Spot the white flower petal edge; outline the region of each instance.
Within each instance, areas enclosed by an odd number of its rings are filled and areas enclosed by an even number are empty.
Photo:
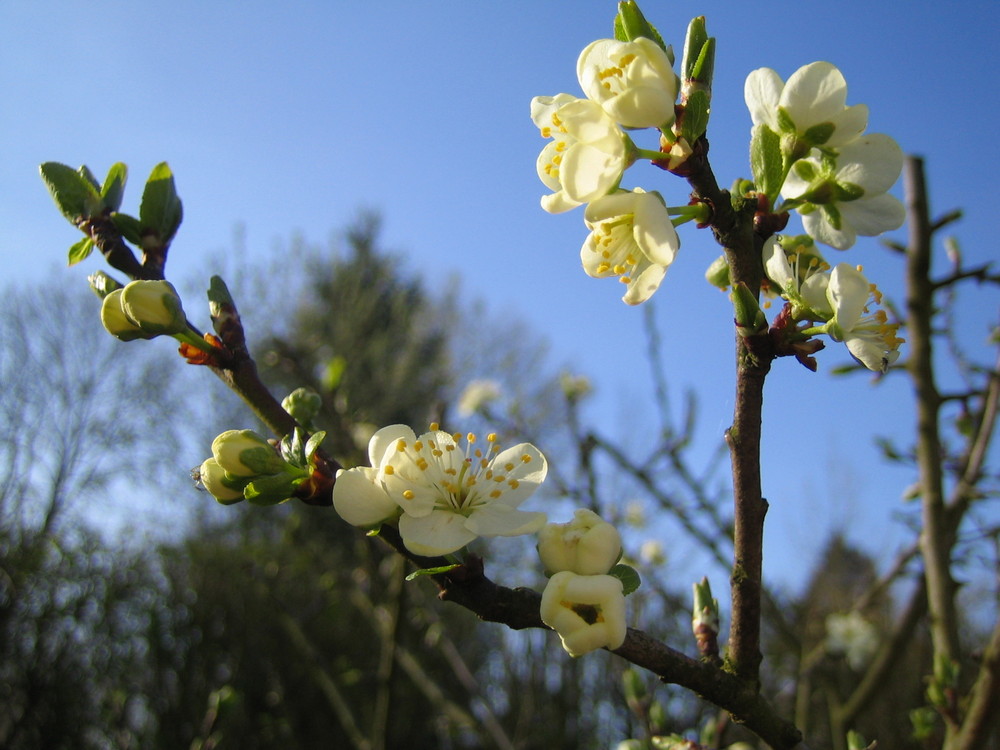
[[[852,356],[870,370],[884,373],[899,356],[898,347],[904,341],[897,336],[899,325],[888,323],[887,314],[880,308],[871,313],[871,307],[880,303],[882,295],[874,284],[870,283],[860,270],[843,262],[834,268],[830,278],[827,295],[834,312],[834,317],[828,325],[828,334],[836,340],[844,342]]]
[[[589,99],[601,105],[611,118],[629,128],[659,127],[673,123],[678,82],[666,53],[651,39],[639,38],[629,42],[607,39],[597,40],[586,47],[578,58],[577,73],[581,87]]]
[[[568,571],[583,575],[596,575],[608,573],[620,557],[622,550],[621,538],[616,528],[589,509],[577,509],[571,522],[563,524],[550,523],[543,527],[539,533],[537,549],[541,560],[548,573]]]
[[[584,576],[564,571],[553,574],[541,596],[540,614],[542,621],[559,633],[564,649],[572,656],[577,657],[599,648],[617,649],[623,644],[627,633],[625,618],[625,600],[621,580],[607,575]]]
[[[744,89],[745,102],[750,112],[753,124],[758,125],[764,124],[776,133],[780,132],[777,122],[777,109],[784,83],[775,70],[768,68],[761,68],[751,72],[746,79]]]

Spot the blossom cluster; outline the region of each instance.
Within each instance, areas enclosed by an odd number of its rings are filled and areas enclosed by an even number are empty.
[[[219,502],[227,505],[237,503],[245,499],[255,505],[276,505],[291,499],[299,485],[308,480],[310,472],[287,461],[269,441],[252,430],[229,430],[217,436],[212,444],[212,456],[203,462],[197,472],[198,479],[204,488]]]
[[[752,140],[757,188],[773,200],[779,191],[785,202],[782,207],[797,210],[809,235],[817,241],[842,250],[853,246],[858,235],[872,236],[901,227],[906,214],[900,201],[887,193],[900,175],[904,156],[898,144],[886,134],[864,134],[869,114],[866,105],[846,106],[847,86],[843,75],[832,63],[819,61],[801,67],[785,82],[770,67],[753,70],[745,81],[744,95],[753,123]]]
[[[799,330],[801,335],[827,334],[834,340],[845,344],[852,356],[870,370],[884,373],[899,356],[899,346],[904,340],[898,336],[899,324],[889,322],[886,312],[877,306],[882,303],[882,295],[877,286],[865,277],[860,266],[841,263],[832,268],[813,249],[812,253],[798,238],[793,238],[787,250],[776,236],[765,243],[764,264],[768,277],[778,286],[779,294],[789,302],[789,313],[793,321],[807,321],[821,324]]]
[[[502,450],[495,434],[489,434],[481,446],[475,434],[447,433],[433,423],[428,431],[418,437],[410,427],[403,425],[386,426],[373,434],[368,447],[370,466],[338,471],[332,500],[337,513],[351,525],[369,527],[396,520],[403,543],[412,553],[427,556],[445,555],[459,550],[479,536],[512,536],[536,532],[546,521],[545,513],[518,510],[544,480],[547,473],[547,460],[536,447],[526,442]]]
[[[631,305],[643,303],[656,291],[679,247],[679,239],[660,193],[621,189],[620,184],[625,170],[634,162],[638,151],[624,129],[653,128],[668,130],[673,121],[679,82],[666,51],[655,41],[641,36],[631,41],[597,40],[584,48],[577,62],[577,77],[586,99],[563,93],[533,98],[530,116],[544,138],[549,139],[535,163],[540,180],[553,192],[541,198],[542,209],[557,214],[586,204],[585,221],[590,233],[580,251],[584,272],[595,278],[613,277],[627,286],[622,300]]]
[[[548,524],[539,533],[538,552],[544,566],[551,576],[543,592],[540,608],[541,620],[558,632],[565,650],[574,657],[605,647],[613,650],[622,646],[626,636],[624,583],[618,578],[608,574],[621,556],[622,546],[619,531],[590,510],[580,509],[575,512],[573,520],[565,524]]]

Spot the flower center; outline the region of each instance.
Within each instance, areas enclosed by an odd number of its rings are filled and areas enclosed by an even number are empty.
[[[638,57],[633,53],[628,53],[623,55],[616,61],[612,59],[612,65],[608,67],[599,69],[597,73],[597,77],[604,89],[613,94],[620,94],[626,87],[627,69]]]

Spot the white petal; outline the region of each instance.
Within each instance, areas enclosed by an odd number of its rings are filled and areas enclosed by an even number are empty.
[[[807,233],[816,241],[830,246],[839,250],[849,249],[856,241],[856,234],[849,222],[843,222],[839,230],[833,227],[827,220],[821,208],[802,216],[803,225]]]
[[[797,279],[794,278],[793,273],[785,252],[779,243],[776,237],[772,237],[767,240],[763,249],[762,257],[767,275],[780,289],[786,292],[797,285]]]
[[[837,322],[845,333],[854,328],[860,319],[868,300],[870,292],[870,284],[864,275],[853,266],[846,263],[840,263],[834,268],[831,275],[828,291],[828,297],[834,310]]]
[[[776,114],[778,103],[784,83],[775,70],[768,68],[761,68],[751,72],[747,77],[744,88],[744,97],[754,125],[765,124],[778,133]]]
[[[805,280],[800,289],[800,294],[804,302],[815,312],[823,315],[826,320],[833,316],[833,310],[829,302],[827,293],[830,277],[824,273],[815,273]]]
[[[465,528],[479,536],[513,536],[534,533],[543,527],[547,519],[545,513],[520,511],[501,503],[495,502],[477,508],[465,521]]]
[[[512,508],[516,508],[528,498],[544,480],[547,474],[547,462],[543,454],[532,444],[522,443],[505,450],[493,459],[490,466],[495,476],[504,475],[505,481],[498,487],[504,492],[497,501]],[[517,486],[512,486],[512,481]]]
[[[589,203],[585,209],[584,218],[588,228],[593,229],[603,221],[625,215],[634,213],[636,209],[638,190],[634,192],[621,190],[615,193],[601,197]]]
[[[821,61],[809,64],[798,69],[789,79],[781,93],[779,104],[787,110],[798,131],[802,132],[813,125],[829,121],[844,110],[847,91],[846,81],[840,71],[830,63]]]
[[[401,438],[412,444],[415,439],[414,432],[409,426],[397,424],[381,428],[370,439],[368,448],[370,465],[374,468],[379,468],[388,448],[395,445]]]
[[[622,299],[627,305],[637,305],[649,299],[658,288],[665,276],[667,268],[661,265],[649,265],[631,280]]]
[[[845,221],[849,223],[858,234],[865,236],[875,236],[884,232],[894,230],[901,227],[906,217],[905,207],[898,199],[891,195],[883,193],[879,195],[839,204],[838,207]]]
[[[670,265],[674,261],[680,242],[667,210],[657,195],[653,193],[639,193],[636,200],[634,237],[639,247],[651,262],[664,266]]]
[[[867,125],[869,111],[867,105],[860,104],[845,108],[842,112],[831,119],[836,128],[834,132],[824,146],[829,147],[840,147],[861,136]]]
[[[381,485],[375,481],[376,470],[368,467],[360,467],[338,473],[333,492],[333,503],[335,511],[347,522],[356,526],[372,526],[391,517],[399,512],[399,508],[389,497]]]
[[[462,548],[476,538],[476,534],[465,527],[466,518],[459,514],[442,510],[435,510],[431,514],[418,518],[405,514],[400,517],[399,528],[400,534],[407,549],[418,555],[433,556],[448,554]]]
[[[903,162],[903,153],[897,142],[888,135],[875,133],[863,136],[841,148],[837,160],[837,181],[849,183],[862,187],[867,194],[875,194],[884,193],[889,190],[899,177]]]
[[[868,369],[875,372],[884,372],[889,363],[884,348],[874,341],[863,337],[849,336],[845,338],[845,343],[851,355]]]
[[[586,203],[603,196],[612,188],[621,175],[624,165],[623,160],[617,156],[583,143],[573,145],[565,154],[560,169],[560,180],[564,191],[568,199],[580,203]]]

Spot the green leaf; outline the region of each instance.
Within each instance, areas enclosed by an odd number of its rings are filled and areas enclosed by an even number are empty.
[[[124,194],[124,190],[127,179],[127,166],[123,163],[117,161],[109,170],[101,190],[102,205],[104,209],[115,212],[119,209]]]
[[[755,183],[758,190],[766,195],[772,204],[777,198],[782,187],[783,159],[781,148],[780,137],[765,124],[760,124],[753,127],[752,131],[750,149],[750,161]]]
[[[608,574],[622,581],[624,595],[629,595],[638,589],[641,584],[641,579],[638,572],[630,566],[619,563],[612,568]]]
[[[67,220],[76,225],[91,217],[100,205],[100,196],[98,190],[79,172],[66,165],[55,162],[47,162],[40,165],[40,174],[58,208]]]
[[[95,176],[89,168],[85,165],[81,165],[77,170],[78,174],[86,180],[95,191],[100,192],[101,187]]]
[[[121,213],[113,213],[111,219],[115,226],[121,234],[124,239],[130,243],[137,246],[141,246],[141,229],[139,220],[130,215]]]
[[[415,571],[406,576],[405,581],[411,581],[421,576],[436,575],[446,573],[462,565],[457,563],[448,565],[436,567],[421,569]]]
[[[139,221],[144,237],[147,232],[152,232],[158,240],[161,247],[169,245],[183,218],[182,204],[177,194],[173,175],[167,163],[162,162],[155,167],[146,183],[140,206]]]
[[[85,237],[75,243],[70,247],[68,255],[68,266],[72,266],[84,260],[90,255],[94,248],[94,241],[89,237]]]

